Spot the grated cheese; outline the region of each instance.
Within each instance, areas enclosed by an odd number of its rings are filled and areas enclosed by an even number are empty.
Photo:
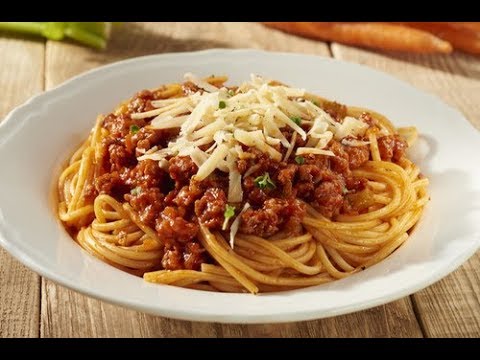
[[[229,173],[228,202],[239,203],[243,200],[242,177],[236,166],[238,160],[244,157],[242,145],[255,148],[277,161],[287,160],[294,151],[296,155],[311,154],[335,156],[333,152],[325,149],[333,138],[349,146],[359,146],[369,143],[357,139],[365,134],[368,125],[361,120],[348,116],[340,124],[321,108],[303,98],[306,94],[304,89],[291,88],[283,85],[276,85],[260,76],[252,75],[250,81],[242,83],[231,97],[226,88],[218,88],[188,72],[184,77],[203,90],[184,97],[152,101],[153,110],[131,115],[133,119],[144,119],[153,118],[147,126],[153,129],[180,128],[180,134],[163,149],[153,148],[138,157],[139,161],[150,159],[158,161],[160,166],[168,169],[168,159],[172,156],[189,156],[199,169],[194,179],[201,181],[217,170]],[[305,141],[305,146],[294,149],[297,136]],[[248,176],[254,173],[258,167],[254,165],[243,176]],[[289,142],[284,134],[288,128],[293,133]],[[239,226],[240,216],[232,223],[232,230]],[[232,246],[236,231],[232,231],[230,240]],[[300,118],[301,126],[297,123]]]
[[[247,202],[242,209],[233,222],[230,228],[230,246],[233,250],[234,246],[234,243],[235,237],[239,229],[240,224],[241,220],[241,216],[244,212],[250,208],[250,204]]]

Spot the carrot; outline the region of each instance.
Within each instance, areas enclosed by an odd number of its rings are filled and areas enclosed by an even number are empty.
[[[338,23],[332,22],[328,23],[314,22],[268,22],[264,25],[288,32],[312,38],[343,43],[384,50],[407,51],[418,53],[450,53],[452,49],[451,45],[447,42],[427,32],[398,24],[384,23]]]
[[[480,22],[456,22],[452,23],[448,23],[453,25],[455,25],[454,26],[466,29],[468,29],[475,32],[480,32]]]
[[[473,31],[464,27],[460,27],[457,23],[436,23],[414,22],[412,23],[405,23],[409,26],[429,32],[451,43],[455,49],[458,49],[476,55],[480,55],[480,32]]]

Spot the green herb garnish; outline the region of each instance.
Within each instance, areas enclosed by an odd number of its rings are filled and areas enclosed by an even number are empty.
[[[347,188],[345,187],[343,187],[342,192],[344,195],[348,193],[349,192]]]
[[[300,165],[304,164],[305,160],[306,159],[302,156],[296,156],[295,158],[295,162]]]
[[[302,119],[299,117],[291,117],[290,119],[298,125],[302,125],[301,124]]]
[[[138,187],[131,189],[130,194],[136,196],[138,196],[141,192],[142,188],[141,190],[141,187],[138,186]]]
[[[226,102],[224,101],[219,101],[219,109],[224,109],[226,106]]]
[[[255,185],[261,189],[267,189],[265,188],[273,189],[277,187],[270,177],[269,173],[265,173],[264,175],[257,177],[254,181]]]
[[[228,89],[228,95],[231,97],[235,95],[235,94],[234,90],[230,89],[229,91]]]
[[[133,134],[135,134],[139,132],[140,128],[139,126],[135,125],[131,125],[130,128],[130,132]]]
[[[235,207],[227,204],[225,209],[224,216],[224,221],[222,226],[222,230],[226,230],[230,218],[232,218],[235,214]]]

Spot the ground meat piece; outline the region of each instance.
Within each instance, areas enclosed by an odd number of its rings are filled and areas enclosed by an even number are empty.
[[[151,91],[147,90],[143,90],[134,95],[134,96],[128,105],[128,109],[129,113],[139,113],[149,111],[154,109],[154,108],[151,104],[151,100],[155,99],[154,98],[154,94]]]
[[[182,84],[182,90],[184,95],[186,96],[191,95],[201,90],[199,87],[198,87],[193,83],[189,81],[188,81]]]
[[[290,164],[285,168],[280,170],[277,176],[278,183],[283,186],[283,195],[286,197],[292,196],[294,178],[298,168],[298,166],[294,164]]]
[[[160,215],[160,217],[156,219],[156,224],[155,228],[160,238],[166,243],[186,243],[194,239],[198,233],[199,227],[195,222],[190,222],[185,219],[185,211],[181,208],[176,208],[169,206],[164,209]]]
[[[334,180],[332,181],[327,181],[323,182],[317,187],[316,187],[314,195],[316,204],[321,213],[325,216],[329,218],[338,213],[341,208],[343,204],[343,195],[344,185],[343,181],[339,180]]]
[[[184,267],[185,269],[194,270],[199,270],[202,263],[205,262],[205,257],[204,255],[205,251],[200,244],[195,242],[191,242],[186,245],[183,253]]]
[[[247,234],[253,234],[262,237],[268,237],[273,235],[283,228],[288,223],[289,227],[293,227],[299,223],[305,214],[305,206],[297,200],[293,199],[286,199],[270,198],[265,202],[261,208],[256,210],[252,209],[246,210],[241,216],[242,223],[241,224],[240,231]]]
[[[179,206],[186,208],[190,207],[201,195],[203,190],[198,187],[194,186],[193,187],[192,184],[184,186],[178,192],[172,202]]]
[[[311,182],[300,182],[302,183],[297,183],[295,186],[296,196],[301,199],[306,200],[304,201],[310,202],[314,199],[313,198],[315,187],[313,183]]]
[[[325,101],[322,107],[335,121],[340,122],[344,119],[347,114],[347,108],[345,105],[335,102]]]
[[[370,156],[370,152],[368,146],[344,146],[344,150],[348,155],[350,169],[354,169],[358,168],[368,161]]]
[[[355,191],[357,192],[363,190],[366,186],[368,181],[366,178],[348,177],[345,180],[346,188],[350,191]]]
[[[183,156],[175,156],[169,160],[169,172],[170,176],[175,182],[175,188],[179,189],[190,182],[191,177],[197,173],[198,169],[196,165],[189,156],[181,157]]]
[[[388,135],[390,136],[385,136],[378,138],[378,146],[380,154],[382,160],[386,161],[390,161],[397,162],[403,157],[406,150],[408,146],[405,140],[404,140],[398,135]]]
[[[200,200],[195,201],[195,212],[200,222],[206,226],[211,229],[220,229],[223,223],[224,219],[224,214],[227,202],[227,199],[225,193],[222,189],[216,188],[209,188],[205,193]]]
[[[125,195],[125,199],[129,202],[133,209],[138,214],[140,221],[150,227],[155,227],[155,223],[157,218],[159,218],[160,214],[164,207],[164,197],[158,188],[148,188],[146,189],[141,189],[135,192],[134,194],[130,193]]]
[[[123,138],[127,136],[131,133],[131,127],[136,126],[139,128],[145,127],[146,123],[145,119],[132,119],[129,114],[121,114],[117,115],[113,114],[109,114],[104,118],[103,123],[103,127],[108,130],[110,136],[117,139]]]
[[[249,162],[245,159],[239,159],[237,162],[237,169],[242,175],[248,170]]]
[[[254,177],[250,176],[244,178],[242,182],[245,199],[246,201],[255,206],[259,206],[264,203],[268,196],[265,191],[257,187],[254,181]]]
[[[110,165],[110,171],[120,171],[122,168],[132,166],[137,161],[133,153],[127,151],[127,149],[122,144],[118,143],[111,143],[108,147],[108,157]]]
[[[300,181],[315,184],[322,180],[322,173],[321,168],[315,165],[303,164],[305,165],[300,165],[298,168],[298,177]]]
[[[94,202],[95,198],[98,194],[98,192],[96,188],[94,183],[92,183],[88,182],[85,187],[83,197],[86,204],[91,204]]]
[[[162,259],[162,267],[167,270],[179,270],[183,269],[194,270],[199,270],[202,263],[205,262],[205,250],[201,246],[201,245],[195,242],[190,242],[183,247],[179,245],[167,245],[165,251],[164,255]]]
[[[271,175],[277,172],[281,167],[281,163],[276,161],[272,160],[270,156],[254,148],[250,148],[245,151],[241,160],[237,161],[237,168],[241,174],[242,174],[249,170],[250,168],[255,167],[256,170],[250,175],[254,176],[254,177],[262,175],[266,172],[270,173]]]
[[[163,170],[158,166],[158,162],[150,159],[145,160],[140,162],[134,167],[127,172],[123,173],[122,176],[124,183],[128,185],[132,188],[140,186],[146,188],[156,187],[160,187],[164,179],[167,175],[164,170]]]
[[[165,250],[164,255],[162,259],[162,267],[167,270],[179,270],[183,269],[183,265],[184,265],[182,253],[181,249],[177,246],[168,246]]]
[[[350,173],[349,164],[349,155],[344,149],[343,145],[336,141],[332,141],[329,148],[336,156],[330,158],[331,169],[335,172],[339,173],[343,175],[347,175]]]
[[[95,188],[99,194],[106,194],[112,196],[117,199],[122,199],[124,194],[129,191],[129,186],[125,185],[120,176],[119,172],[115,171],[110,173],[106,173],[96,178],[94,182]]]

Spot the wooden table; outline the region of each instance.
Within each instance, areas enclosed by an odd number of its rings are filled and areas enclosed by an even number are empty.
[[[462,267],[441,281],[409,297],[362,312],[316,321],[268,325],[230,325],[181,321],[151,316],[98,301],[61,287],[29,270],[0,248],[0,337],[250,337],[356,337],[361,336],[384,337],[409,337],[480,336],[480,252],[476,254]],[[249,48],[317,54],[365,64],[391,74],[438,96],[461,111],[480,129],[480,59],[462,54],[450,56],[421,56],[373,52],[334,43],[328,44],[288,35],[265,28],[255,23],[144,23],[125,25],[115,33],[107,51],[99,52],[72,44],[23,38],[0,37],[0,85],[2,96],[0,103],[0,117],[36,93],[50,89],[73,76],[95,67],[130,57],[168,52],[189,51],[210,48]]]

